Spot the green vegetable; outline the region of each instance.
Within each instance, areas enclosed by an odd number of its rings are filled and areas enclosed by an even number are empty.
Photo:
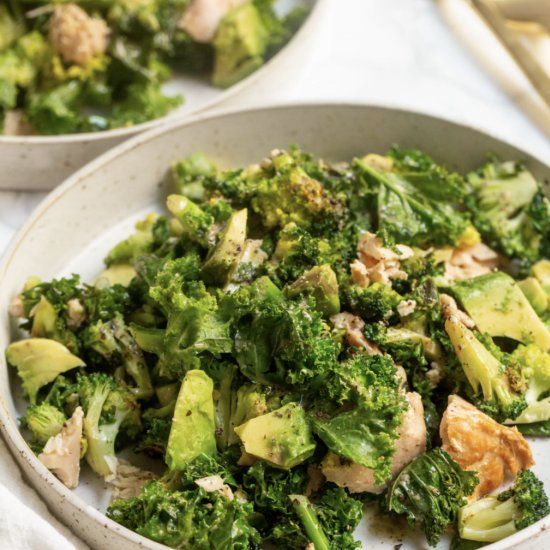
[[[86,347],[92,349],[102,356],[106,361],[112,364],[122,364],[127,376],[133,380],[135,386],[129,389],[139,399],[149,399],[153,394],[153,388],[149,371],[142,352],[123,320],[120,316],[116,316],[109,322],[100,321],[88,327],[84,339]]]
[[[418,173],[402,163],[394,163],[391,158],[369,155],[365,158],[356,160],[356,167],[375,195],[374,206],[378,222],[378,230],[396,242],[414,245],[436,244],[441,245],[449,244],[456,245],[468,227],[468,222],[465,216],[457,211],[447,202],[441,202],[441,176],[430,179],[430,176],[419,177]]]
[[[234,213],[228,221],[226,226],[222,232],[216,245],[212,250],[202,267],[202,275],[205,281],[211,284],[224,284],[232,267],[237,261],[244,247],[246,236],[246,230],[248,214],[246,208]]]
[[[495,542],[513,534],[520,530],[525,528],[541,519],[550,513],[550,506],[541,481],[530,470],[524,470],[519,473],[512,488],[496,495],[487,496],[479,500],[471,502],[460,509],[458,517],[458,528],[462,539],[484,542]]]
[[[36,401],[38,391],[44,386],[55,380],[57,376],[72,369],[85,366],[82,360],[73,354],[63,345],[53,340],[38,338],[31,338],[10,344],[5,352],[8,363],[16,367],[19,375],[23,383],[23,387],[33,405]]]
[[[27,410],[23,419],[23,423],[32,433],[36,441],[41,444],[45,444],[50,438],[58,434],[62,429],[66,420],[65,414],[56,407],[44,402],[37,405],[30,406]]]
[[[226,88],[243,79],[262,65],[268,37],[267,32],[256,8],[252,2],[248,2],[229,11],[220,24],[213,43],[215,51],[215,60],[213,76],[213,84],[222,88]]]
[[[510,417],[513,423],[522,424],[531,424],[550,420],[550,398],[547,394],[550,390],[550,356],[542,351],[536,346],[532,344],[527,346],[520,345],[509,357],[508,362],[512,378],[517,381],[518,389],[522,393],[526,406],[519,416]]]
[[[290,500],[297,514],[300,518],[309,537],[313,543],[315,550],[329,550],[330,548],[329,542],[323,531],[321,530],[317,516],[307,497],[300,495],[289,495]]]
[[[101,373],[93,373],[87,376],[77,374],[77,392],[85,413],[83,424],[87,445],[87,449],[85,457],[90,466],[97,474],[105,477],[116,473],[118,459],[115,453],[115,443],[121,430],[133,433],[141,429],[139,406],[132,393],[117,384],[113,378]]]
[[[493,337],[504,337],[511,338],[525,344],[534,343],[545,351],[550,350],[550,333],[536,313],[519,287],[511,277],[501,272],[496,272],[455,283],[452,288],[453,293],[461,303],[468,314],[474,321],[479,331],[486,333]]]
[[[467,379],[475,394],[482,396],[481,408],[499,420],[516,419],[527,406],[525,398],[512,390],[504,365],[492,354],[458,318],[451,317],[445,321],[445,327]]]
[[[455,521],[460,509],[466,502],[466,497],[472,493],[478,482],[476,474],[472,472],[463,471],[455,461],[444,451],[440,448],[435,448],[414,460],[402,470],[392,484],[387,494],[386,503],[389,510],[398,514],[405,514],[410,526],[418,526],[425,532],[429,545],[436,545],[447,526]]]
[[[462,276],[485,268],[480,236],[469,220],[479,222],[473,186],[420,151],[394,148],[385,156],[371,155],[349,163],[329,163],[293,147],[288,152],[275,150],[259,163],[222,172],[201,154],[173,163],[170,177],[179,194],[168,195],[166,215],[149,214],[106,255],[107,268],[91,286],[75,275],[45,282],[31,276],[10,303],[10,316],[27,339],[9,345],[7,352],[31,404],[21,421],[31,448],[38,453],[80,406],[84,409],[83,457],[97,474],[110,478],[117,474],[118,458],[144,452],[158,476],[135,497],[110,503],[108,517],[154,541],[177,548],[305,550],[310,547],[349,550],[362,546],[353,536],[366,506],[382,506],[425,532],[429,544],[436,544],[445,531],[457,530],[460,508],[466,529],[482,537],[510,534],[549,511],[540,483],[523,472],[510,493],[467,504],[478,482],[475,471],[465,471],[439,446],[441,414],[450,395],[460,395],[503,424],[516,426],[520,433],[547,437],[550,433],[550,270],[541,235],[539,253],[523,261],[480,231],[499,251],[498,272],[452,281],[449,262],[460,263]],[[5,51],[19,60],[8,66],[19,79],[19,61],[33,57],[57,67],[47,92],[76,81],[111,117],[110,105],[119,105],[125,94],[104,88],[114,77],[120,85],[161,83],[167,58],[207,66],[213,55],[212,44],[195,45],[182,29],[165,25],[187,7],[186,0],[125,0],[107,5],[101,0],[92,5],[113,27],[108,53],[88,66],[69,66],[24,34]],[[252,0],[252,5],[267,30],[266,52],[285,37],[270,0]],[[482,543],[456,535],[451,547],[470,550]],[[404,259],[393,253],[404,242],[412,245],[412,256]],[[17,102],[25,101],[25,87],[16,83]],[[49,16],[46,12],[34,21],[38,33]],[[65,105],[85,125],[90,120]],[[366,231],[378,239],[361,238]]]
[[[214,407],[212,395],[213,389],[212,381],[203,371],[191,370],[185,376],[178,396],[166,452],[166,459],[168,467],[173,470],[182,469],[201,453],[212,454],[216,452]]]
[[[253,510],[251,504],[234,499],[230,501],[216,492],[208,493],[196,486],[179,491],[170,491],[160,482],[150,482],[145,486],[141,495],[127,500],[117,500],[111,503],[107,512],[108,517],[150,539],[174,548],[184,548],[200,550],[242,548],[255,548],[261,541],[260,535],[249,520]]]
[[[377,484],[385,482],[391,476],[391,463],[403,411],[407,408],[404,398],[399,389],[400,383],[390,356],[358,354],[346,363],[337,367],[334,377],[324,390],[335,400],[354,403],[356,407],[344,412],[339,412],[331,417],[322,409],[313,415],[313,429],[330,450],[343,457],[373,470]]]
[[[548,231],[550,227],[550,204],[545,197],[540,185],[529,171],[519,163],[494,161],[489,162],[479,170],[470,174],[467,179],[474,193],[468,194],[467,204],[472,213],[474,223],[489,245],[501,250],[507,255],[518,259],[524,264],[530,265],[548,252]]]
[[[291,297],[304,293],[312,295],[315,301],[315,308],[327,317],[340,312],[340,304],[338,283],[336,275],[329,265],[323,265],[314,267],[305,273],[291,285],[287,288],[287,294]]]
[[[316,447],[304,409],[295,403],[290,403],[270,413],[255,417],[243,424],[234,428],[235,432],[242,441],[245,451],[275,466],[285,469],[291,468],[301,463],[312,455]]]

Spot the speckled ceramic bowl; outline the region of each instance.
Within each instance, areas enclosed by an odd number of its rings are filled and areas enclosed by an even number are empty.
[[[89,281],[101,270],[101,258],[113,244],[131,231],[132,223],[146,212],[162,209],[164,195],[163,179],[171,161],[201,150],[223,167],[235,167],[259,160],[275,147],[285,147],[294,143],[329,160],[341,160],[371,152],[385,152],[392,144],[423,149],[452,168],[464,171],[480,166],[489,151],[505,158],[525,160],[529,168],[545,182],[550,176],[550,167],[512,146],[476,130],[420,114],[369,106],[345,105],[302,105],[277,107],[194,118],[140,135],[100,157],[76,173],[47,197],[14,240],[0,267],[0,349],[5,349],[14,332],[7,313],[9,301],[20,290],[26,276],[37,275],[44,279],[76,272]],[[2,353],[0,357],[0,427],[11,450],[28,478],[55,514],[93,547],[124,550],[140,546],[151,549],[160,547],[105,518],[102,513],[110,497],[102,485],[85,467],[81,483],[77,491],[70,491],[41,465],[26,444],[18,430],[17,417],[24,410],[19,389]],[[424,544],[413,535],[400,533],[397,525],[386,527],[368,517],[359,527],[357,535],[370,550],[391,549],[400,541],[404,548],[423,548]],[[550,536],[544,532],[550,525],[549,517],[510,538],[487,547],[493,550],[550,548]],[[545,464],[550,458],[550,440],[537,440],[532,445],[537,464],[535,470],[550,490],[550,471]]]
[[[308,16],[298,31],[285,47],[253,74],[225,90],[214,87],[206,78],[177,74],[164,86],[169,94],[182,94],[186,100],[183,105],[165,117],[131,127],[102,132],[63,135],[59,136],[4,136],[0,134],[0,189],[37,190],[50,190],[65,179],[76,170],[102,153],[137,134],[174,120],[211,109],[234,97],[264,76],[271,75],[274,79],[287,78],[308,59],[310,39],[314,36],[325,0],[277,0],[276,7],[284,14],[294,6],[303,4],[309,11]]]

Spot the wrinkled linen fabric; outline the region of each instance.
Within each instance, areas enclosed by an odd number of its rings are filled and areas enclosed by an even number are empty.
[[[12,550],[89,550],[88,546],[77,538],[73,533],[53,516],[36,491],[25,482],[17,465],[3,440],[0,437],[0,548]]]

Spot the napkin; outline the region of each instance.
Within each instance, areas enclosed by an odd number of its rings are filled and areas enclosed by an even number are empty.
[[[0,548],[12,550],[85,550],[89,548],[56,519],[50,512],[39,496],[23,479],[19,469],[3,440],[0,437],[0,459],[1,463],[0,476]]]

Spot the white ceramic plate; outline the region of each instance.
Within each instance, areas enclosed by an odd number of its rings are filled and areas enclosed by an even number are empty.
[[[185,100],[184,104],[165,117],[127,128],[108,131],[57,136],[0,136],[0,189],[37,190],[49,190],[61,182],[76,170],[112,147],[143,131],[165,124],[170,121],[208,110],[234,96],[267,73],[276,76],[286,77],[290,63],[300,66],[300,60],[307,55],[309,41],[317,27],[316,20],[321,16],[323,0],[276,0],[276,10],[281,13],[287,13],[297,5],[305,6],[310,12],[300,28],[288,43],[271,59],[251,75],[225,90],[214,87],[207,78],[202,78],[177,74],[163,87],[169,95],[182,94]]]
[[[535,175],[545,181],[550,177],[550,167],[512,146],[476,130],[425,115],[377,107],[352,105],[299,105],[230,112],[195,118],[138,136],[90,163],[50,194],[33,214],[6,254],[0,267],[0,350],[4,350],[14,333],[7,312],[10,298],[19,292],[26,276],[33,275],[46,279],[75,272],[90,280],[101,270],[101,260],[112,245],[131,231],[133,222],[149,210],[161,211],[165,194],[163,180],[170,162],[201,150],[223,167],[236,167],[260,160],[274,147],[286,147],[293,143],[328,160],[347,160],[367,152],[385,152],[392,144],[423,149],[451,168],[465,172],[481,165],[490,151],[504,158],[525,160]],[[14,375],[6,366],[4,354],[0,351],[0,427],[9,446],[28,478],[57,516],[94,547],[128,549],[138,544],[145,548],[162,548],[102,516],[109,497],[102,483],[85,469],[80,487],[74,492],[67,489],[39,463],[18,431],[17,416],[25,410]],[[409,532],[393,520],[391,527],[368,517],[359,527],[357,535],[370,550],[393,549],[396,544],[403,543],[402,550],[423,548],[422,538]],[[492,550],[550,548],[550,536],[544,533],[550,526],[549,517],[508,539],[489,546]],[[550,458],[550,439],[531,442],[537,464],[534,469],[550,491],[550,469],[543,466]]]

